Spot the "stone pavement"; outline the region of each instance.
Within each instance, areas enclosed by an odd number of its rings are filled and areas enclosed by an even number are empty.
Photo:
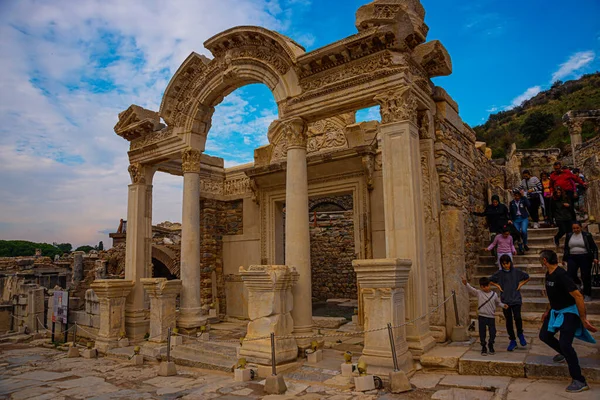
[[[564,380],[540,380],[505,377],[473,376],[440,373],[430,374],[419,372],[412,377],[413,391],[405,394],[395,395],[383,390],[369,392],[365,394],[354,392],[333,367],[338,362],[331,358],[322,365],[300,365],[294,370],[284,373],[289,392],[281,396],[264,396],[263,391],[264,382],[256,381],[242,383],[234,382],[231,374],[178,366],[179,375],[172,377],[157,377],[158,364],[135,366],[126,361],[101,357],[97,359],[66,358],[66,352],[34,346],[46,341],[42,340],[26,344],[0,343],[0,398],[13,399],[205,399],[321,399],[338,400],[361,399],[480,399],[484,400],[517,399],[571,399],[589,400],[598,398],[598,389],[578,394],[567,394],[564,390],[568,382]]]

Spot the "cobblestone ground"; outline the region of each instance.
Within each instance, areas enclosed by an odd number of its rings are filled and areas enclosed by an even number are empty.
[[[353,392],[345,380],[334,371],[303,366],[286,374],[287,393],[282,396],[264,396],[263,383],[258,381],[245,383],[234,382],[230,374],[178,366],[178,375],[173,377],[157,377],[158,364],[152,364],[136,367],[125,361],[101,357],[97,359],[67,358],[64,351],[34,346],[35,342],[27,344],[0,344],[0,398],[13,399],[221,399],[328,399],[332,400],[365,399],[491,399],[574,399],[589,400],[598,398],[598,390],[577,394],[568,394],[563,391],[568,381],[551,381],[497,377],[468,376],[418,373],[411,378],[414,391],[398,395],[390,394],[383,390],[364,393]]]

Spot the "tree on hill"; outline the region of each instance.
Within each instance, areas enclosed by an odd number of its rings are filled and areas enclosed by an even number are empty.
[[[54,241],[53,246],[54,246],[61,250],[64,253],[70,253],[72,250],[72,245],[69,243],[61,243],[59,244],[55,242]]]
[[[520,129],[521,134],[527,139],[530,145],[535,145],[540,143],[548,138],[548,134],[555,124],[554,118],[552,114],[546,113],[539,111],[535,111],[527,116]]]
[[[62,255],[63,251],[53,245],[46,243],[38,243],[21,240],[0,240],[0,257],[20,257],[35,256],[35,249],[40,249],[43,256],[51,257],[52,258],[56,255]]]
[[[92,250],[95,250],[95,248],[89,245],[82,245],[84,246],[80,246],[74,251],[83,251],[83,252],[87,253]]]
[[[99,252],[100,251],[104,250],[104,246],[102,241],[101,240],[96,248]]]

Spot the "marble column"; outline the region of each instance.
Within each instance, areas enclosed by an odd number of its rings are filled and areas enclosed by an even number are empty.
[[[364,331],[386,327],[389,322],[393,327],[405,323],[405,294],[404,289],[407,283],[411,267],[411,261],[399,259],[373,259],[371,260],[354,260],[352,263],[357,276],[357,280],[360,285],[360,292],[359,296],[363,298],[364,316]],[[394,366],[388,330],[381,330],[366,333],[364,339],[364,347],[361,358],[369,367],[369,372],[376,374],[392,372]],[[412,372],[413,368],[412,355],[407,346],[405,327],[393,328],[393,335],[399,368],[408,373]]]
[[[582,127],[583,121],[570,119],[563,123],[568,129],[570,137],[572,152],[573,166],[577,166],[577,147],[582,144]]]
[[[312,334],[312,301],[309,224],[308,213],[308,185],[306,156],[307,136],[307,126],[305,121],[300,118],[289,119],[281,122],[287,145],[286,189],[285,256],[285,264],[295,268],[299,274],[298,283],[292,288],[293,298],[293,305],[292,316],[294,323],[294,334],[299,335]],[[307,348],[310,344],[310,339],[302,339],[297,341],[300,348]]]
[[[201,317],[200,276],[200,190],[200,166],[201,152],[193,148],[189,148],[182,153],[182,170],[184,178],[183,189],[181,255],[181,262],[180,275],[182,283],[182,288],[180,308],[180,315],[177,322],[179,327],[189,330],[194,330],[203,324],[203,318]]]
[[[419,131],[416,123],[417,115],[417,100],[411,89],[405,86],[378,96],[374,99],[379,102],[381,115],[380,136],[382,152],[383,186],[386,244],[386,257],[408,259],[412,262],[406,294],[406,319],[410,320],[428,313],[428,285],[427,278],[426,245],[423,208],[419,140]],[[419,355],[436,345],[430,330],[427,316],[408,326],[406,330],[409,347],[414,354]]]
[[[282,336],[291,336],[294,326],[294,322],[290,313],[293,305],[293,300],[291,290],[298,279],[298,274],[294,268],[283,265],[253,265],[246,268],[240,267],[239,271],[245,287],[248,291],[248,314],[251,321],[248,325],[246,339],[252,339],[269,337],[271,333],[275,333],[276,337],[275,345],[276,363],[280,364],[295,360],[298,354],[297,342],[294,338],[281,339]],[[240,356],[245,357],[247,361],[264,365],[271,365],[271,347],[270,338],[260,340],[248,340],[243,342],[240,352]]]
[[[134,287],[135,283],[130,280],[108,279],[96,280],[90,286],[98,298],[100,307],[100,324],[95,346],[100,352],[106,353],[107,350],[118,346],[118,341],[125,325],[125,306],[126,298]]]
[[[180,293],[182,285],[181,280],[168,280],[165,278],[145,278],[141,280],[145,291],[149,294],[150,300],[150,337],[149,341],[161,343],[167,341],[168,335],[168,328],[175,328],[176,324],[176,296]]]
[[[126,309],[126,333],[128,338],[133,341],[142,340],[149,328],[145,310],[147,306],[142,285],[139,279],[151,276],[151,266],[152,210],[151,200],[152,196],[152,181],[156,168],[152,166],[136,163],[130,165],[128,169],[132,182],[129,186],[128,195],[128,201],[126,243],[125,279],[133,281],[135,285],[127,298]]]

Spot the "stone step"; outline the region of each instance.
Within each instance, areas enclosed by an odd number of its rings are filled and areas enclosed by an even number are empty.
[[[225,346],[207,342],[206,345],[204,343],[196,344],[187,344],[175,346],[171,354],[172,359],[176,364],[212,370],[217,370],[227,372],[231,372],[237,361],[236,352],[235,347]]]
[[[519,255],[513,256],[513,261],[515,265],[535,264],[540,265],[539,258],[539,254],[530,251],[524,255]],[[497,263],[497,257],[493,256],[489,253],[486,255],[481,255],[477,258],[479,258],[479,263],[483,265],[492,265]],[[559,252],[559,261],[562,261],[562,252]]]
[[[531,238],[546,237],[550,237],[554,236],[558,232],[558,228],[543,228],[533,229],[532,227],[533,223],[530,223],[528,230],[528,237]]]
[[[544,285],[545,274],[540,274],[537,273],[533,274],[529,274],[530,278],[530,280],[527,285]],[[491,273],[487,274],[483,273],[478,273],[470,279],[470,284],[474,287],[478,289],[479,287],[479,278],[484,277],[490,277]]]
[[[548,302],[547,298],[543,297],[523,297],[522,311],[527,312],[539,312],[543,313],[546,309]],[[600,314],[600,300],[593,300],[595,301],[585,303],[586,307],[587,313],[592,314]],[[477,300],[475,297],[471,296],[469,301],[474,304],[472,307],[476,308]]]
[[[529,274],[545,274],[544,268],[539,264],[519,264],[515,266],[520,270]],[[491,276],[494,273],[499,270],[497,264],[493,264],[489,265],[476,265],[476,274],[486,275],[487,274]]]
[[[543,321],[542,320],[543,312],[521,312],[524,330],[535,330],[539,331],[541,327]],[[495,314],[496,318],[496,324],[497,328],[505,327],[505,319],[502,311],[498,309]],[[600,326],[600,315],[594,314],[588,314],[588,320],[596,327]],[[470,320],[474,320],[477,321],[477,317],[476,307],[471,309],[469,316]],[[596,337],[600,332],[600,331],[593,335]],[[475,324],[475,328],[477,331],[477,322]]]
[[[544,290],[545,289],[544,285],[536,285],[529,282],[521,288],[521,292],[524,297],[546,297]],[[592,287],[592,298],[596,299],[600,299],[600,287]]]

